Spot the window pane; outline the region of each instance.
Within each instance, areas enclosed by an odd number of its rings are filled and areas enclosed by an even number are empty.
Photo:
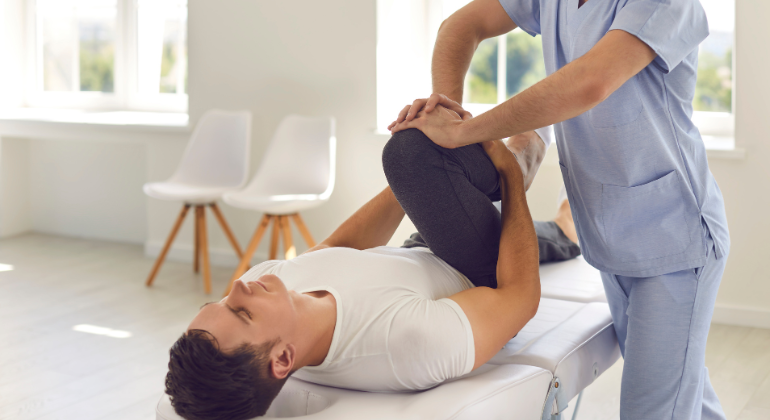
[[[732,112],[732,63],[735,4],[734,0],[701,0],[709,22],[710,35],[700,44],[699,53],[698,74],[693,105],[695,110],[702,111]]]
[[[472,59],[468,74],[466,78],[465,97],[463,102],[487,104],[497,104],[497,81],[498,41],[496,37],[482,41],[479,45]]]
[[[91,91],[114,92],[115,35],[117,10],[115,0],[37,0],[37,12],[41,38],[39,44],[41,51],[43,79],[43,89],[47,91]]]
[[[76,33],[72,18],[67,16],[44,16],[39,19],[42,38],[40,45],[42,52],[43,89],[47,91],[70,91],[74,90],[75,73],[77,72],[75,57],[76,53],[75,46]]]
[[[138,88],[140,93],[147,94],[169,93],[186,94],[187,76],[187,2],[183,0],[148,1],[142,0],[139,4],[138,17],[139,21],[138,46]]]
[[[506,89],[507,99],[521,92],[546,77],[541,38],[539,37],[532,37],[519,29],[517,29],[507,34],[506,57]]]
[[[114,92],[115,35],[115,20],[107,18],[85,17],[78,20],[80,48],[80,91],[91,91]]]

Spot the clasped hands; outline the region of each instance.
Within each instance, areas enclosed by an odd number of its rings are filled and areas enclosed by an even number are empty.
[[[421,131],[435,143],[442,147],[452,149],[466,145],[462,141],[461,127],[464,121],[472,119],[471,113],[463,109],[461,105],[444,95],[435,93],[428,98],[417,99],[411,104],[402,109],[395,121],[388,126],[392,134],[409,128],[416,128]]]
[[[415,128],[420,130],[437,145],[450,149],[472,144],[465,139],[461,132],[463,122],[472,119],[471,113],[463,109],[461,105],[442,94],[433,93],[429,98],[416,99],[411,105],[405,106],[398,115],[397,119],[388,126],[392,134],[409,128]],[[490,157],[496,168],[501,171],[512,166],[519,167],[515,156],[501,140],[493,140],[481,142],[484,149]]]

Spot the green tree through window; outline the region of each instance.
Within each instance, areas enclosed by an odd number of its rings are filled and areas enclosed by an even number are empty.
[[[467,78],[467,88],[465,102],[484,104],[495,104],[503,101],[533,85],[545,77],[545,69],[541,42],[539,37],[532,37],[520,30],[516,30],[505,35],[505,47],[506,73],[504,78],[506,97],[498,99],[498,38],[487,39],[480,44],[473,57]]]

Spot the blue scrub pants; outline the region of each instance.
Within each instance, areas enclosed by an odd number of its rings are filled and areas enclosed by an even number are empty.
[[[620,417],[624,419],[674,420],[725,419],[725,414],[710,382],[705,362],[706,343],[716,297],[727,256],[715,259],[713,243],[708,236],[710,253],[705,266],[653,277],[639,278],[602,273],[602,278],[624,360],[624,367],[622,379]]]

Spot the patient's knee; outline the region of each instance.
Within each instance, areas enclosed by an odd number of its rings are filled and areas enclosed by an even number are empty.
[[[390,182],[392,175],[402,174],[406,171],[415,170],[422,167],[429,162],[431,155],[440,154],[435,145],[427,136],[417,129],[408,129],[394,134],[384,147],[382,157],[382,162],[384,171]]]

